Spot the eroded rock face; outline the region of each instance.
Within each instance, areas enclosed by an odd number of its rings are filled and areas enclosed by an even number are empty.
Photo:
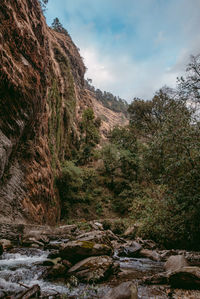
[[[59,171],[59,164],[65,157],[69,143],[69,135],[76,136],[76,118],[77,111],[76,106],[80,108],[82,100],[87,101],[84,97],[83,80],[85,67],[77,49],[69,36],[52,30],[47,26],[39,5],[38,1],[26,0],[1,0],[0,5],[0,129],[0,221],[18,221],[43,223],[47,222],[54,224],[60,216],[60,208],[54,185],[54,172]]]

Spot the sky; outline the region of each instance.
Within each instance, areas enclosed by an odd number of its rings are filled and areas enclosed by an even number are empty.
[[[57,16],[65,29],[66,28],[75,43],[80,50],[81,55],[87,68],[85,78],[91,78],[95,87],[110,92],[130,102],[135,97],[146,99],[151,99],[155,92],[164,85],[171,87],[176,87],[176,78],[184,74],[191,55],[197,55],[200,51],[200,0],[55,0],[49,0],[45,15],[49,26]]]

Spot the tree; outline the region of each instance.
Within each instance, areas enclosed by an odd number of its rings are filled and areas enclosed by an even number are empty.
[[[51,26],[53,30],[58,31],[56,32],[62,33],[66,35],[69,35],[67,31],[63,26],[57,17],[56,17],[53,21]]]
[[[138,134],[146,138],[151,139],[159,132],[161,128],[165,123],[171,112],[177,111],[176,113],[180,114],[180,109],[182,113],[189,113],[185,105],[174,97],[172,91],[165,87],[156,92],[156,93],[152,100],[146,101],[136,98],[134,100],[129,107],[128,110],[130,117],[130,125],[135,128]]]
[[[183,77],[179,78],[178,80],[179,86],[178,84],[179,90],[179,94],[180,92],[181,97],[188,101],[188,100],[194,102],[200,103],[200,54],[199,54],[195,56],[191,56],[191,59],[186,70],[186,74],[185,78]]]

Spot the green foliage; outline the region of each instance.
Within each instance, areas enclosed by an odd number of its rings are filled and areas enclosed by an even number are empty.
[[[99,129],[100,125],[100,121],[97,119],[95,119],[94,112],[92,108],[88,108],[84,110],[82,117],[82,121],[80,122],[81,140],[81,145],[80,152],[79,163],[83,165],[90,161],[92,157],[94,148],[98,144],[100,140]]]
[[[200,135],[198,125],[194,120],[192,113],[187,106],[185,101],[183,101],[179,98],[170,98],[170,93],[166,94],[166,90],[160,90],[152,100],[147,103],[139,100],[131,105],[131,123],[134,130],[136,128],[138,138],[145,143],[140,159],[139,182],[145,181],[147,186],[154,186],[155,190],[161,190],[164,185],[165,192],[157,199],[155,192],[146,192],[133,200],[133,213],[137,215],[138,219],[142,221],[140,232],[143,236],[153,238],[166,245],[172,244],[186,247],[193,246],[197,247],[199,243],[199,237],[197,232],[200,227],[199,209],[200,189],[199,185],[200,177]],[[140,205],[141,214],[140,216],[135,206],[136,203]]]

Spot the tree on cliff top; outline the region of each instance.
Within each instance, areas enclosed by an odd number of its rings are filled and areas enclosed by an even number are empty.
[[[67,31],[63,26],[58,18],[56,17],[53,21],[51,26],[53,30],[55,30],[57,32],[65,34],[65,35],[69,35]]]

